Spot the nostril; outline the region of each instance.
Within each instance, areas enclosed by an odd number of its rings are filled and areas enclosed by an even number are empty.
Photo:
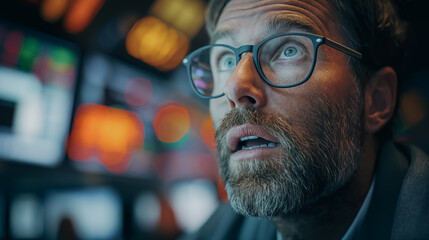
[[[254,98],[250,97],[248,97],[249,101],[251,104],[255,104],[256,102],[256,100]]]
[[[250,96],[244,96],[242,97],[236,101],[232,100],[233,99],[228,98],[230,107],[234,108],[243,105],[243,106],[245,105],[251,107],[256,107],[256,104],[258,104],[258,101],[254,98]]]
[[[244,96],[240,98],[239,101],[242,104],[249,104],[253,105],[257,103],[256,99],[251,96]]]

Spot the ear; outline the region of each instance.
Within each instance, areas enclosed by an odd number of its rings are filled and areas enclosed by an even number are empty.
[[[370,83],[366,86],[365,93],[365,114],[364,118],[365,130],[368,133],[375,133],[381,129],[391,118],[394,112],[396,102],[397,88],[397,76],[395,71],[390,67],[383,67],[372,76]]]

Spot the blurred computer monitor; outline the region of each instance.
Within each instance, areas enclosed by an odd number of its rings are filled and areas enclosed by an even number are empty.
[[[64,158],[65,150],[64,146],[71,118],[79,59],[79,50],[71,43],[31,30],[6,22],[0,21],[0,132],[0,159],[23,162],[47,166],[52,166],[58,164]]]

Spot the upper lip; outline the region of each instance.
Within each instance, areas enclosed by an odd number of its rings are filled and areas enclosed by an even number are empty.
[[[227,133],[226,138],[228,149],[232,152],[233,152],[237,151],[237,147],[242,138],[255,136],[256,137],[262,138],[271,142],[277,143],[278,141],[275,137],[270,134],[260,126],[248,124],[244,124],[244,125],[237,126],[230,129]]]

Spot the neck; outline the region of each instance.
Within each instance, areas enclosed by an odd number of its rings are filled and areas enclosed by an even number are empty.
[[[341,239],[347,231],[355,218],[367,194],[371,184],[375,162],[377,149],[377,141],[371,136],[365,138],[362,148],[362,158],[360,167],[350,182],[345,185],[332,195],[321,198],[316,202],[303,207],[298,213],[289,214],[285,216],[271,218],[276,226],[277,231],[281,233],[283,240],[292,239]]]

